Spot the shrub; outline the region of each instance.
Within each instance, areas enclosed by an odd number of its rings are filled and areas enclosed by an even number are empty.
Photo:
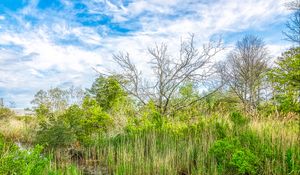
[[[258,157],[254,154],[248,149],[244,149],[238,150],[237,148],[233,154],[229,163],[238,173],[239,174],[257,174],[258,164],[259,166],[259,161]]]
[[[101,134],[106,133],[113,124],[113,121],[111,117],[104,111],[103,110],[96,100],[90,98],[86,98],[83,103],[82,105],[83,115],[82,119],[80,120],[80,124],[82,131],[79,135],[82,142],[84,142],[88,145],[94,138],[91,136],[94,134],[98,135]]]
[[[44,174],[46,170],[46,167],[49,162],[47,158],[42,156],[41,154],[43,147],[42,147],[38,145],[34,147],[34,148],[27,151],[28,150],[21,150],[15,145],[11,143],[5,142],[5,140],[0,135],[0,174],[5,175],[15,174],[22,175],[35,175]]]
[[[56,148],[59,147],[66,147],[70,145],[76,141],[77,139],[77,135],[75,134],[79,133],[80,123],[80,117],[82,117],[82,112],[80,108],[76,105],[74,105],[70,107],[62,114],[57,116],[53,116],[49,119],[45,119],[43,115],[48,115],[48,113],[41,113],[41,118],[43,118],[46,120],[40,120],[40,128],[37,132],[37,135],[36,142],[40,144],[44,144],[48,147]]]
[[[250,149],[246,148],[243,147],[240,142],[237,138],[224,138],[226,139],[218,140],[216,141],[211,148],[209,152],[213,154],[217,161],[219,171],[223,174],[223,173],[228,174],[234,173],[235,174],[256,174],[259,167],[258,168],[259,163],[259,159]]]
[[[239,144],[236,139],[232,140],[227,139],[223,139],[221,140],[217,140],[210,149],[210,153],[212,153],[216,159],[218,164],[221,165],[228,165],[229,160],[230,162],[231,157],[237,146]]]
[[[38,129],[37,135],[36,142],[40,144],[44,144],[48,147],[56,148],[61,147],[66,147],[70,145],[76,141],[76,137],[75,133],[68,123],[67,123],[63,121],[55,120],[56,121],[52,121],[51,123],[44,126],[39,130]]]
[[[92,135],[94,134],[98,135],[106,132],[112,124],[113,122],[110,116],[105,112],[102,109],[99,105],[95,99],[86,98],[83,103],[81,109],[79,106],[75,105],[70,106],[64,113],[57,116],[53,116],[48,120],[41,120],[40,127],[37,133],[37,143],[45,144],[49,147],[57,148],[58,147],[66,147],[70,146],[77,141],[79,141],[85,145],[90,144],[93,139]]]

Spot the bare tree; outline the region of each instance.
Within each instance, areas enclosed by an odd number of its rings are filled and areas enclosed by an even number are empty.
[[[260,101],[260,97],[264,76],[267,69],[268,53],[264,43],[261,39],[255,36],[248,35],[241,40],[237,42],[234,50],[230,52],[228,56],[226,61],[222,62],[219,70],[223,79],[235,93],[243,103],[245,110],[252,112],[254,110],[255,110]]]
[[[292,42],[294,42],[300,45],[300,0],[295,0],[293,1],[286,4],[286,5],[288,9],[293,11],[293,13],[288,22],[286,23],[287,31],[283,32],[286,37],[286,39]]]
[[[120,53],[113,56],[114,61],[121,67],[122,71],[118,73],[123,81],[121,83],[127,92],[135,97],[143,104],[146,104],[150,99],[154,102],[162,114],[167,114],[169,109],[177,110],[186,106],[188,104],[183,104],[171,103],[172,98],[177,94],[180,87],[187,82],[202,83],[215,73],[212,62],[212,58],[223,49],[221,40],[216,41],[212,41],[202,46],[202,49],[195,48],[194,35],[191,35],[189,40],[181,42],[179,57],[175,58],[168,54],[168,48],[167,44],[156,45],[154,48],[149,48],[148,51],[152,58],[148,65],[150,66],[154,74],[154,81],[144,77],[141,71],[138,70],[135,64],[131,60],[128,53]]]

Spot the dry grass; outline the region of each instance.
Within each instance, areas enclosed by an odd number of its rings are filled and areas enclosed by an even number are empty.
[[[264,135],[267,133],[271,133],[271,137],[275,139],[282,139],[285,143],[289,143],[290,144],[295,143],[299,136],[299,128],[297,120],[294,119],[296,118],[286,119],[280,120],[272,118],[267,118],[263,119],[255,119],[251,120],[250,124],[249,124],[252,129],[257,131],[260,135]]]
[[[6,139],[11,140],[15,142],[32,143],[34,134],[34,130],[37,126],[37,123],[34,117],[26,116],[22,117],[11,117],[4,119],[0,120],[0,132]]]

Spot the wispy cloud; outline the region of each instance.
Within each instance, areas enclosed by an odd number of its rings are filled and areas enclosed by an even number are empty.
[[[149,59],[145,53],[147,48],[155,43],[166,42],[171,44],[169,51],[174,53],[179,46],[180,38],[184,38],[190,33],[195,33],[200,44],[209,40],[212,36],[219,35],[224,36],[225,43],[229,46],[233,45],[235,41],[229,38],[239,39],[240,35],[247,33],[259,33],[268,32],[275,35],[267,35],[266,41],[270,46],[270,50],[275,57],[287,45],[282,40],[281,32],[276,26],[284,25],[288,12],[283,5],[284,0],[247,0],[243,1],[233,0],[219,0],[215,1],[201,0],[141,0],[137,1],[105,0],[89,0],[83,1],[63,0],[44,1],[32,0],[12,5],[6,3],[0,4],[0,95],[10,101],[15,101],[17,106],[24,107],[28,106],[30,101],[37,90],[58,86],[64,86],[73,84],[88,88],[97,74],[92,69],[92,67],[103,69],[112,67],[111,56],[119,51],[127,51],[134,56],[134,60],[142,68]],[[223,58],[225,55],[218,56]]]

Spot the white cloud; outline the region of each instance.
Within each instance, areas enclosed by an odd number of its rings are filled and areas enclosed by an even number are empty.
[[[98,3],[103,1],[84,1],[92,14],[103,13],[113,17],[113,22],[119,22],[126,25],[126,21],[133,21],[133,25],[139,24],[142,29],[125,35],[101,35],[107,33],[109,26],[94,27],[84,26],[74,21],[72,10],[58,13],[48,11],[44,13],[36,9],[36,3],[32,3],[17,14],[12,15],[19,21],[18,26],[11,26],[0,31],[0,44],[11,44],[21,46],[22,51],[0,49],[0,64],[6,63],[7,67],[0,70],[0,88],[10,89],[21,88],[30,89],[30,93],[22,96],[31,97],[36,90],[57,86],[65,82],[70,82],[85,87],[89,86],[93,79],[95,74],[91,67],[97,67],[101,69],[112,68],[111,58],[113,53],[120,51],[127,51],[131,54],[141,70],[148,70],[143,66],[151,58],[145,53],[147,48],[155,43],[166,42],[170,44],[170,52],[176,54],[181,38],[186,38],[189,33],[195,33],[200,44],[209,40],[211,36],[228,32],[239,32],[251,28],[265,30],[273,23],[277,23],[284,19],[288,13],[283,6],[284,0],[247,0],[243,1],[233,0],[222,0],[206,3],[192,1],[174,0],[163,1],[158,0],[140,1],[133,2],[126,6],[121,3],[113,3],[107,0],[105,12]],[[272,55],[277,55],[285,49],[284,45],[271,43],[269,47]],[[19,15],[34,15],[39,19],[38,24],[31,24]],[[31,60],[25,61],[9,62],[25,55],[33,55]],[[62,39],[69,40],[75,39],[76,44],[68,43],[61,44],[57,41]],[[68,8],[72,8],[72,1],[64,1]],[[30,100],[21,99],[20,103],[27,105]],[[9,91],[8,98],[14,98],[13,91]],[[222,59],[228,50],[217,58]],[[86,46],[93,46],[92,49]]]

